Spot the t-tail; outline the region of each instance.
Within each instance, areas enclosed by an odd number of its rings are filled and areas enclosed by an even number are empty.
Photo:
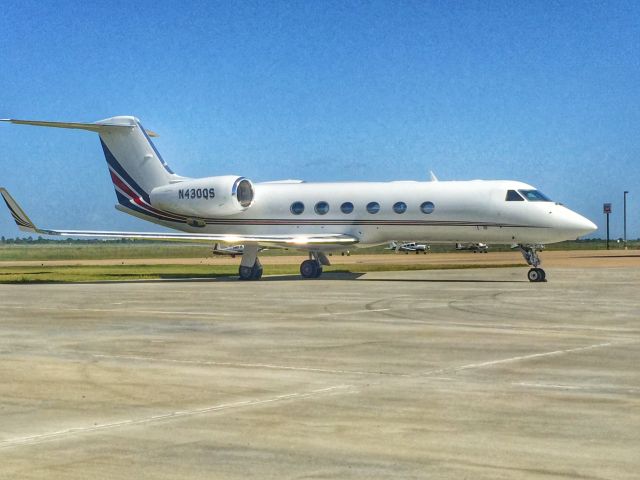
[[[61,128],[86,130],[98,133],[117,197],[120,211],[125,209],[129,213],[146,215],[153,214],[155,209],[151,208],[150,193],[154,188],[167,185],[185,179],[174,173],[164,160],[150,138],[158,135],[145,129],[137,118],[130,116],[118,116],[91,123],[76,123],[5,119],[1,120],[17,124]]]

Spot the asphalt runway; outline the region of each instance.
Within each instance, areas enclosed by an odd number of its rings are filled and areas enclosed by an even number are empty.
[[[47,285],[0,285],[0,478],[128,479],[301,478],[636,479],[640,472],[640,268],[548,268],[549,283],[533,284],[525,280],[526,268],[330,274],[318,280],[300,280],[296,277],[268,277],[257,283],[230,280]]]

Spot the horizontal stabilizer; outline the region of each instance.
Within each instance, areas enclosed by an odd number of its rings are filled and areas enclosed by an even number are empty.
[[[135,124],[131,124],[107,122],[84,123],[72,122],[57,122],[33,120],[5,119],[0,119],[0,121],[16,124],[69,129],[75,129],[86,130],[100,133],[99,132],[108,128],[132,128],[136,126]],[[158,137],[156,133],[146,129],[146,133],[151,137]]]
[[[215,242],[237,244],[256,243],[283,247],[287,246],[324,245],[347,245],[359,242],[355,237],[342,234],[308,234],[286,235],[263,235],[188,233],[168,233],[134,232],[69,230],[61,230],[43,229],[36,227],[6,189],[0,187],[0,193],[21,231],[45,235],[71,237],[83,237],[117,239],[138,239],[154,241],[165,241],[195,243],[208,245]]]

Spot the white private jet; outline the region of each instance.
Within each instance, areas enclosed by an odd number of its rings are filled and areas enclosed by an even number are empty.
[[[532,266],[528,273],[529,281],[545,281],[536,250],[540,245],[572,239],[596,231],[596,226],[586,218],[549,199],[532,186],[517,181],[436,181],[426,182],[404,181],[380,182],[307,183],[297,180],[257,183],[238,175],[190,178],[175,174],[163,159],[151,139],[156,134],[145,129],[136,117],[119,116],[91,123],[72,123],[7,119],[1,120],[17,124],[86,130],[98,133],[118,200],[116,209],[147,221],[180,231],[180,233],[156,233],[43,229],[36,226],[4,188],[1,193],[21,231],[49,235],[79,237],[122,238],[205,243],[244,244],[239,271],[240,280],[258,280],[264,271],[258,258],[259,246],[294,248],[309,252],[309,259],[302,262],[300,272],[304,278],[318,277],[329,262],[326,252],[384,244],[398,238],[420,239],[429,243],[478,243],[509,244],[519,247],[527,263]]]

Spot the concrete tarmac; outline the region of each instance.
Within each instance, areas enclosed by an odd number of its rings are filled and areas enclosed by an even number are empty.
[[[296,277],[268,277],[259,282],[199,281],[40,285],[0,285],[0,478],[135,479],[287,478],[628,479],[640,477],[640,268],[548,268],[549,283],[533,284],[526,281],[525,268],[335,274],[304,282]]]

